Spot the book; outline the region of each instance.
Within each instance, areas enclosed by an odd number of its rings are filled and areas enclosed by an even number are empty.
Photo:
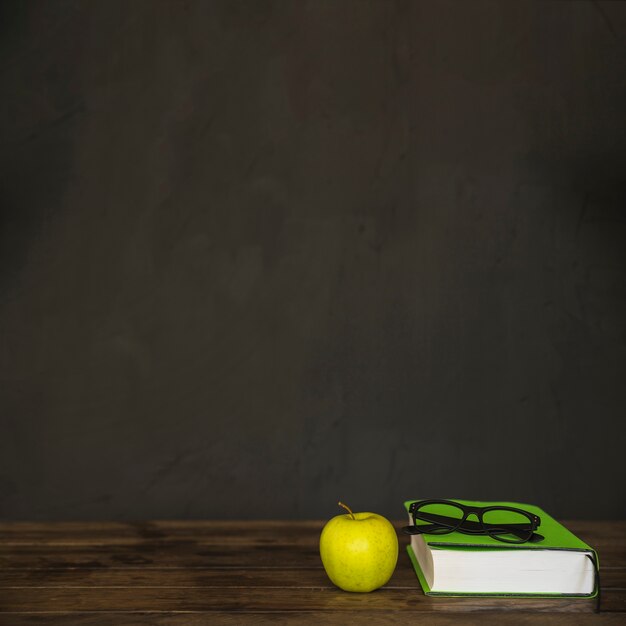
[[[425,594],[433,596],[499,596],[594,597],[596,593],[596,568],[599,562],[596,551],[537,506],[515,503],[454,500],[463,504],[476,507],[505,506],[522,509],[541,517],[541,524],[537,531],[545,538],[537,543],[507,544],[486,535],[470,535],[457,532],[442,535],[432,534],[414,534],[407,548],[410,558]],[[407,511],[414,500],[404,502]],[[414,523],[409,513],[409,524]]]

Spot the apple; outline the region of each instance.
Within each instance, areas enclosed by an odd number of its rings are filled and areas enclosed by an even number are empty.
[[[397,564],[398,550],[398,541],[395,529],[387,519],[377,514],[368,512],[354,513],[342,502],[337,503],[347,510],[347,514],[338,515],[327,522],[322,531],[320,539],[320,552],[322,563],[331,581],[342,590],[354,592],[370,592],[386,584],[391,577]]]

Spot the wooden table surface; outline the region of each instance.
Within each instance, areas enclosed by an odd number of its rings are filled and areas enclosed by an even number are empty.
[[[626,522],[565,522],[574,532],[600,552],[602,590],[602,613],[594,614],[594,602],[587,599],[570,600],[430,598],[423,595],[405,550],[408,539],[400,534],[400,554],[396,571],[387,586],[371,594],[351,594],[336,589],[327,578],[318,555],[318,541],[323,522],[266,521],[244,522],[208,521],[164,521],[135,523],[0,523],[0,624],[19,626],[23,624],[92,624],[175,625],[264,623],[369,624],[457,624],[461,623],[502,624],[568,624],[595,623],[626,624]]]

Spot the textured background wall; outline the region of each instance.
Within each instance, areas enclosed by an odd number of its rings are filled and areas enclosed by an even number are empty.
[[[404,498],[430,496],[533,500],[560,516],[608,517],[626,514],[625,492],[614,480],[623,472],[626,354],[626,4],[607,2],[208,1],[101,1],[91,2],[3,2],[0,6],[0,515],[5,518],[329,517],[339,496],[357,509],[375,510],[397,518]]]

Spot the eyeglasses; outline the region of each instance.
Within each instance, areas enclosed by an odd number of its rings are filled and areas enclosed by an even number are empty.
[[[450,500],[424,500],[411,503],[409,509],[414,525],[403,528],[404,532],[411,535],[424,533],[435,535],[441,535],[457,532],[470,535],[487,535],[501,542],[519,544],[527,542],[536,543],[542,541],[545,537],[535,532],[541,523],[539,516],[525,510],[506,506],[472,507]],[[477,521],[468,519],[472,514]]]

